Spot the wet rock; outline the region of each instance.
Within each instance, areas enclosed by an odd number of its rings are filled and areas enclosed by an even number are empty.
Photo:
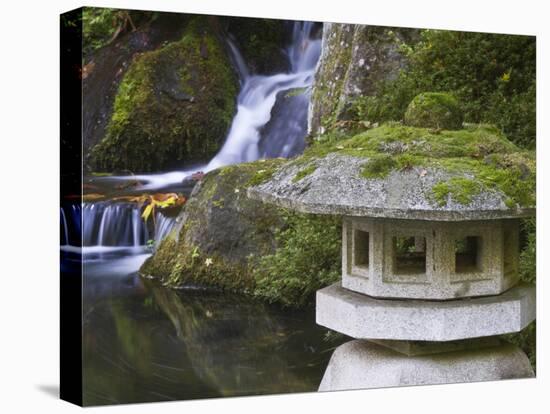
[[[233,36],[250,71],[256,74],[269,75],[282,72],[287,71],[289,67],[288,59],[285,53],[284,48],[290,39],[290,35],[289,24],[285,21],[281,20],[238,17],[223,17],[222,22],[226,31]]]
[[[222,144],[234,112],[238,83],[221,39],[216,31],[210,27],[207,18],[195,17],[186,24],[184,34],[176,41],[170,42],[155,50],[135,55],[118,88],[113,111],[106,129],[106,136],[92,149],[91,164],[95,170],[129,169],[135,172],[145,172],[163,170],[179,166],[185,162],[201,161],[214,155]]]
[[[280,156],[289,157],[297,155],[302,153],[305,147],[305,142],[304,138],[307,128],[307,101],[310,94],[305,88],[298,88],[296,89],[284,90],[278,93],[276,97],[276,101],[271,111],[271,117],[267,124],[260,131],[261,138],[259,144],[260,153],[262,157],[269,158]],[[281,147],[283,150],[282,155],[280,151]]]
[[[112,115],[114,101],[120,83],[129,67],[134,55],[156,49],[164,42],[169,42],[177,39],[181,36],[188,16],[174,13],[159,13],[157,18],[133,31],[128,32],[111,43],[86,56],[86,63],[83,68],[83,100],[85,109],[83,113],[83,144],[85,168],[90,171],[89,161],[91,148],[101,141],[105,134],[107,125]]]
[[[417,30],[386,27],[329,23],[325,23],[323,27],[323,42],[321,59],[316,73],[310,108],[308,127],[309,132],[314,135],[322,134],[332,123],[348,119],[350,106],[355,98],[375,95],[378,87],[382,82],[395,79],[400,71],[406,64],[406,59],[399,50],[400,44],[412,41],[417,34]]]
[[[140,271],[143,275],[157,278],[172,286],[179,286],[189,283],[217,286],[235,290],[246,291],[255,285],[248,265],[250,260],[272,252],[275,246],[275,231],[284,225],[280,211],[275,207],[265,206],[260,201],[250,200],[246,195],[246,189],[251,179],[260,171],[268,169],[270,161],[246,164],[215,170],[203,176],[200,181],[193,181],[194,189],[178,220],[180,224],[175,231],[160,247],[156,254],[147,260]]]

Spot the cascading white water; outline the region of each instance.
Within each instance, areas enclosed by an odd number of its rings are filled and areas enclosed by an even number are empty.
[[[142,190],[154,190],[181,183],[183,179],[198,171],[207,172],[226,165],[257,160],[261,158],[288,157],[300,153],[304,147],[309,99],[309,88],[312,84],[315,68],[321,52],[321,40],[312,38],[313,22],[294,22],[291,42],[286,51],[289,62],[289,72],[268,76],[250,74],[245,61],[230,36],[227,41],[232,61],[240,77],[241,89],[237,99],[237,111],[222,149],[207,165],[169,173],[132,176],[131,179],[143,182]],[[86,247],[135,247],[144,246],[150,238],[155,240],[156,247],[175,225],[175,219],[156,213],[155,234],[151,237],[147,226],[142,219],[138,205],[124,203],[98,202],[94,203],[83,203],[81,210],[79,206],[72,206],[71,217],[78,215],[78,219],[68,220],[67,211],[61,211],[63,234],[69,248],[73,228],[82,223],[82,244]],[[280,97],[280,92],[298,90],[291,98]],[[110,180],[129,180],[129,176],[109,177]],[[277,114],[273,110],[277,103]]]
[[[237,99],[237,111],[222,149],[207,165],[186,170],[157,174],[132,176],[131,178],[144,182],[142,190],[155,190],[179,183],[184,179],[199,171],[207,172],[226,165],[257,160],[261,158],[288,157],[300,153],[304,148],[309,100],[309,88],[312,83],[316,65],[321,52],[321,40],[312,38],[314,22],[294,22],[291,42],[286,51],[290,65],[290,72],[264,76],[257,74],[251,75],[241,54],[232,39],[228,37],[227,42],[232,61],[240,77],[241,89]],[[278,109],[280,114],[277,119],[272,119],[274,108],[279,92],[301,88],[305,89],[290,99],[283,99]],[[117,180],[128,180],[128,176],[110,178]],[[270,121],[274,124],[268,131],[264,130]]]
[[[262,128],[270,121],[278,92],[300,88],[308,88],[312,83],[315,67],[321,51],[321,40],[310,38],[313,27],[313,22],[294,22],[292,41],[287,51],[291,69],[289,73],[281,73],[270,76],[249,75],[241,70],[240,74],[243,79],[243,85],[239,94],[237,112],[234,118],[228,135],[222,148],[206,167],[205,172],[227,165],[256,160],[266,155],[271,157],[288,156],[293,155],[289,149],[293,147],[302,148],[295,143],[278,140],[264,140],[265,151],[261,150],[260,144]],[[285,121],[278,126],[277,135],[281,136],[296,125],[307,118],[307,112],[308,98],[293,103],[300,109],[285,113]],[[237,62],[244,62],[234,44],[229,43],[233,56],[233,60]],[[305,130],[300,137],[291,132],[292,138],[304,140]]]
[[[155,236],[154,234],[155,246],[157,249],[161,242],[171,231],[174,228],[176,221],[174,217],[168,217],[158,212],[156,215]]]
[[[83,203],[81,207],[75,204],[65,209],[61,208],[61,226],[65,241],[70,241],[78,238],[79,233],[77,229],[82,221],[82,246],[87,247],[143,247],[151,239],[155,240],[155,245],[159,244],[162,239],[168,235],[174,226],[175,218],[164,216],[159,210],[155,214],[154,234],[150,233],[147,224],[141,217],[141,211],[138,205],[127,203],[98,202],[94,203]],[[69,246],[70,242],[66,242],[62,245]]]

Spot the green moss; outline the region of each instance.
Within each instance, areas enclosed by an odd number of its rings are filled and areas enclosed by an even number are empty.
[[[386,176],[393,170],[397,168],[397,163],[395,159],[390,155],[382,155],[370,158],[368,163],[364,166],[362,172],[362,176],[366,178],[382,178]]]
[[[178,263],[178,253],[176,241],[171,238],[166,238],[161,242],[159,247],[153,256],[148,258],[144,263],[140,269],[141,273],[148,276],[153,275],[162,280],[169,278],[172,270]]]
[[[172,287],[179,287],[185,285],[195,285],[208,286],[222,288],[229,291],[236,291],[244,293],[249,293],[254,287],[254,280],[248,267],[249,266],[232,263],[228,263],[226,258],[221,255],[214,253],[204,253],[198,246],[190,244],[180,244],[178,247],[179,254],[177,255],[170,272],[168,276],[165,280],[166,285]]]
[[[297,96],[302,95],[307,91],[307,88],[303,87],[304,88],[296,88],[292,89],[285,94],[284,96],[285,98],[289,98]]]
[[[417,94],[427,91],[452,93],[459,100],[465,121],[474,123],[487,122],[496,124],[507,136],[511,141],[524,148],[534,148],[536,135],[536,42],[534,36],[524,36],[439,30],[422,30],[419,41],[411,42],[402,48],[407,61],[397,76],[380,83],[374,96],[361,96],[355,105],[359,110],[353,119],[358,120],[368,120],[372,122],[397,121],[402,120],[410,102]]]
[[[391,122],[355,135],[339,135],[335,133],[327,134],[305,151],[304,157],[309,158],[327,155],[332,152],[340,152],[351,155],[370,157],[375,157],[379,155],[394,155],[407,154],[414,157],[439,159],[452,158],[465,158],[477,160],[494,153],[510,153],[520,151],[517,147],[505,138],[503,134],[490,125],[471,125],[466,129],[455,131],[438,131],[433,129],[404,126],[399,123]]]
[[[267,181],[272,178],[273,174],[277,171],[278,167],[284,163],[284,159],[271,159],[267,160],[261,160],[254,163],[248,165],[255,170],[246,183],[246,187],[252,186],[259,185]]]
[[[461,128],[463,120],[463,114],[455,97],[449,94],[443,93],[421,93],[414,98],[410,103],[404,116],[404,120],[407,125],[418,127],[437,128],[452,130]]]
[[[395,122],[390,122],[355,135],[343,135],[339,132],[334,131],[321,137],[305,151],[304,155],[290,162],[306,165],[331,153],[335,153],[368,158],[369,162],[365,164],[361,174],[364,178],[374,179],[386,177],[389,173],[414,167],[423,168],[432,167],[463,175],[464,179],[454,179],[450,182],[438,183],[434,189],[434,198],[439,203],[449,194],[454,195],[453,199],[458,202],[468,202],[476,192],[497,190],[508,196],[506,202],[509,207],[526,207],[535,205],[535,158],[533,152],[522,150],[512,143],[494,126],[482,124],[469,124],[462,130],[438,130],[406,126]]]
[[[183,162],[206,159],[214,155],[221,145],[235,110],[235,98],[238,86],[224,49],[204,18],[198,17],[189,22],[181,40],[169,43],[157,50],[140,54],[135,57],[121,82],[115,99],[113,113],[102,141],[92,149],[92,166],[98,171],[128,169],[136,172],[161,170]]]
[[[307,176],[311,174],[317,169],[316,165],[312,163],[299,171],[296,174],[292,180],[293,183],[299,181]]]
[[[365,178],[373,179],[386,177],[391,171],[399,171],[411,168],[419,163],[418,158],[405,154],[395,156],[383,154],[371,157],[368,162],[362,169],[361,175]]]
[[[471,179],[459,177],[455,177],[447,181],[441,182],[433,186],[432,190],[436,201],[440,206],[444,206],[448,201],[450,196],[455,201],[461,204],[467,205],[471,202],[473,197],[482,191],[482,187],[480,183]]]
[[[319,77],[316,81],[315,87],[312,91],[311,102],[317,107],[313,115],[318,118],[317,123],[326,130],[331,129],[332,125],[337,121],[343,109],[345,102],[340,97],[343,93],[347,73],[352,57],[352,49],[351,45],[353,33],[343,30],[336,30],[333,35],[327,39],[327,44],[323,46],[328,51],[325,55],[323,63],[323,71],[319,72]],[[348,44],[348,47],[342,47],[341,44]]]

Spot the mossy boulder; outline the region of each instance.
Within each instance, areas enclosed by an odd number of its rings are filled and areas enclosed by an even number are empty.
[[[85,171],[91,171],[89,162],[91,155],[90,150],[103,139],[106,133],[107,127],[112,116],[114,103],[120,83],[125,75],[134,55],[157,49],[167,42],[171,42],[181,39],[185,27],[190,18],[185,14],[155,12],[156,17],[138,26],[136,30],[129,30],[125,33],[120,34],[115,40],[97,49],[97,42],[84,36],[83,43],[83,48],[89,52],[84,55],[84,63],[82,78],[82,98],[85,109],[82,113],[82,143]],[[84,12],[88,11],[92,16],[96,13],[117,12],[111,9],[84,8]],[[91,20],[87,19],[83,23],[83,30],[89,30],[95,37],[94,26],[88,27]],[[136,23],[142,21],[144,16],[149,16],[149,12],[130,11],[134,20],[134,13],[141,17]],[[109,31],[116,29],[109,24]]]
[[[138,54],[134,58],[118,89],[114,104],[114,108],[104,139],[93,148],[91,164],[95,170],[127,170],[143,172],[166,169],[185,162],[205,160],[214,155],[221,145],[235,110],[235,102],[238,89],[238,82],[223,46],[218,37],[205,18],[195,18],[188,23],[181,39],[167,44],[156,50]]]
[[[450,94],[430,92],[431,93],[422,93],[416,96],[410,103],[404,115],[404,121],[406,125],[417,127],[452,130],[461,129],[463,121],[463,113],[456,98]]]
[[[310,300],[317,289],[335,281],[339,277],[340,261],[340,221],[330,217],[297,214],[250,199],[246,196],[248,187],[268,180],[276,169],[286,162],[282,158],[226,167],[207,174],[194,190],[178,219],[180,225],[161,244],[155,254],[145,262],[140,271],[143,276],[158,279],[168,286],[179,287],[190,285],[210,286],[253,295],[272,301],[294,306],[300,305]]]

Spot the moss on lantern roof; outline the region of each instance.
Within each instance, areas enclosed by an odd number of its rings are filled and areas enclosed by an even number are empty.
[[[507,139],[496,127],[489,125],[468,125],[460,130],[439,130],[406,126],[396,123],[388,123],[359,134],[344,138],[333,135],[324,136],[305,151],[303,155],[279,167],[263,183],[259,182],[248,192],[252,196],[304,211],[334,214],[359,214],[397,217],[418,212],[420,217],[438,219],[489,217],[512,217],[532,214],[535,204],[535,157],[533,152],[521,150]]]

